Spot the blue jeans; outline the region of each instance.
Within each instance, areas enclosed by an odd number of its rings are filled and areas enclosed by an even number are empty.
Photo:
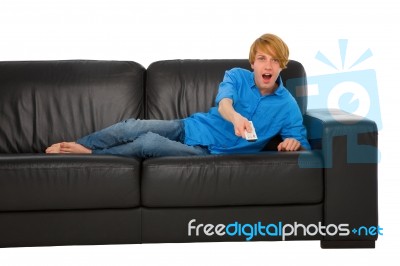
[[[78,143],[92,150],[92,154],[110,154],[124,156],[146,158],[151,157],[174,156],[201,155],[209,154],[205,147],[195,146],[191,146],[184,144],[184,139],[185,135],[183,121],[179,120],[144,120],[128,119],[101,130],[88,135],[77,140]]]

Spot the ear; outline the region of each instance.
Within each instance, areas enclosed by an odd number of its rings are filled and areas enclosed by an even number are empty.
[[[251,64],[251,67],[254,71],[254,64]]]

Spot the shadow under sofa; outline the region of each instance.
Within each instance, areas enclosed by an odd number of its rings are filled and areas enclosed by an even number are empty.
[[[42,153],[48,145],[61,141],[70,141],[125,119],[177,119],[186,117],[196,112],[207,112],[212,105],[225,70],[235,67],[251,68],[247,60],[170,60],[154,62],[146,69],[138,63],[125,61],[67,60],[53,61],[0,62],[0,247],[153,243],[283,240],[282,225],[298,226],[298,234],[286,235],[284,240],[320,240],[322,248],[374,248],[378,233],[362,229],[378,227],[377,170],[377,131],[375,123],[338,110],[320,109],[307,111],[307,86],[305,70],[300,63],[292,60],[281,75],[286,86],[296,99],[303,114],[312,151],[284,153],[276,151],[277,136],[259,154],[152,158],[144,159],[94,155],[50,155]],[[339,235],[338,227],[347,223],[348,235]],[[317,227],[329,227],[325,235],[314,232]],[[370,147],[369,152],[362,152],[364,147]],[[309,231],[304,236],[303,224]],[[350,231],[357,228],[357,234]]]

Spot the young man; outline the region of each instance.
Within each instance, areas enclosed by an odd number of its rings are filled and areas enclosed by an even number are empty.
[[[279,37],[272,34],[264,34],[251,45],[249,59],[253,72],[239,68],[235,68],[226,72],[216,98],[216,107],[212,107],[208,113],[197,113],[185,119],[168,121],[158,120],[141,120],[129,119],[81,138],[74,142],[65,142],[54,144],[46,149],[46,153],[78,153],[111,154],[125,156],[132,156],[145,158],[150,157],[196,155],[240,153],[255,153],[261,151],[267,142],[276,135],[280,134],[283,140],[277,147],[277,151],[294,151],[310,148],[306,138],[306,131],[304,127],[301,113],[295,100],[283,85],[279,75],[288,62],[289,51],[287,46]],[[258,141],[250,142],[245,139],[245,132],[251,132],[251,125],[248,121],[252,121],[258,137]]]

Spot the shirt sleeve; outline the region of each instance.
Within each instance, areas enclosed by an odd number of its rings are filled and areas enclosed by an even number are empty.
[[[299,141],[300,142],[302,147],[308,150],[312,149],[311,148],[309,143],[307,139],[307,133],[306,129],[303,124],[303,118],[299,108],[295,100],[289,105],[288,106],[288,113],[286,122],[283,128],[282,127],[281,135],[283,139],[289,138],[293,138]]]
[[[238,96],[237,85],[237,81],[235,71],[235,69],[231,69],[233,70],[226,71],[222,82],[220,83],[218,91],[215,102],[217,106],[221,100],[225,98],[228,98],[233,100],[233,102],[236,102]]]

